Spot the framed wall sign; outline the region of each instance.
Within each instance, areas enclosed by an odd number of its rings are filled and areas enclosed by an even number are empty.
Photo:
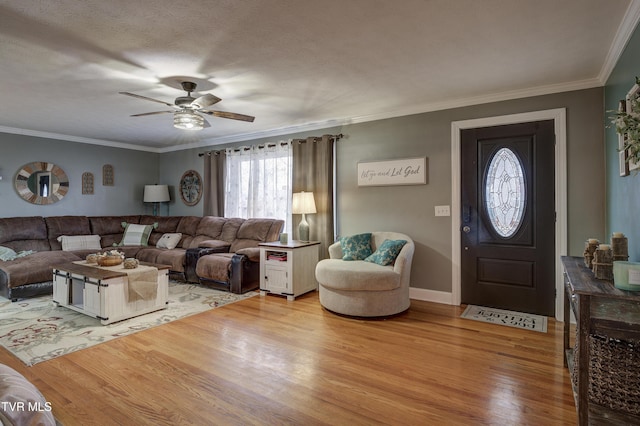
[[[391,160],[372,162],[361,162],[357,164],[358,186],[376,186],[399,185],[419,185],[427,183],[427,157],[414,158]]]
[[[640,97],[640,84],[636,83],[630,90],[626,96],[625,103],[625,111],[628,113],[639,113],[638,108]],[[631,172],[640,168],[640,163],[637,163],[630,159],[629,157],[633,156],[633,151],[629,152],[629,148],[625,153],[626,158],[628,163],[628,168]],[[628,135],[626,135],[624,140],[625,146],[631,141]]]
[[[195,205],[199,202],[202,195],[202,179],[198,172],[194,170],[188,170],[182,175],[179,186],[180,195],[182,200],[186,205],[191,206]]]

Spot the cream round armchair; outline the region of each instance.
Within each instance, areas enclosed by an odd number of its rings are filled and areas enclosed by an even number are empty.
[[[340,314],[361,317],[374,317],[394,315],[402,312],[408,309],[410,305],[409,290],[411,265],[415,247],[413,241],[407,235],[394,232],[372,232],[370,242],[372,251],[376,251],[385,240],[405,240],[406,244],[402,248],[392,264],[386,266],[362,260],[343,260],[343,252],[340,242],[336,242],[329,247],[329,259],[321,260],[316,267],[316,278],[319,284],[319,296],[321,305],[330,311]]]

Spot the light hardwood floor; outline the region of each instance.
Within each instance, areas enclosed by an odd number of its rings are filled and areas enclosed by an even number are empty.
[[[28,367],[1,347],[0,361],[20,371],[38,387],[52,405],[54,414],[65,425],[247,425],[298,424],[366,425],[379,424],[408,425],[550,425],[576,425],[576,414],[569,376],[563,365],[562,324],[551,320],[546,334],[487,324],[458,318],[464,308],[412,300],[409,312],[387,320],[367,321],[340,317],[321,309],[315,292],[291,302],[277,296],[258,296]]]

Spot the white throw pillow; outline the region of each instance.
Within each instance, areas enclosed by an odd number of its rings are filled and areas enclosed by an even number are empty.
[[[88,250],[101,250],[102,248],[100,244],[100,235],[92,235],[70,236],[62,235],[57,238],[58,241],[61,242],[63,251]]]
[[[174,249],[181,240],[182,234],[180,233],[164,233],[155,246],[158,248]]]

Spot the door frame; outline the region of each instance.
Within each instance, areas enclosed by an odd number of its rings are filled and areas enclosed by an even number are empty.
[[[461,195],[461,150],[460,146],[461,142],[460,134],[461,130],[548,120],[554,120],[554,129],[556,138],[555,149],[555,209],[556,213],[555,234],[555,274],[556,278],[555,319],[563,322],[564,308],[564,284],[560,256],[567,255],[567,199],[566,108],[553,109],[499,116],[458,121],[451,122],[451,167],[452,173],[451,177],[452,187],[451,204],[452,260],[452,305],[461,305],[461,243],[460,239],[461,215],[460,199]]]

